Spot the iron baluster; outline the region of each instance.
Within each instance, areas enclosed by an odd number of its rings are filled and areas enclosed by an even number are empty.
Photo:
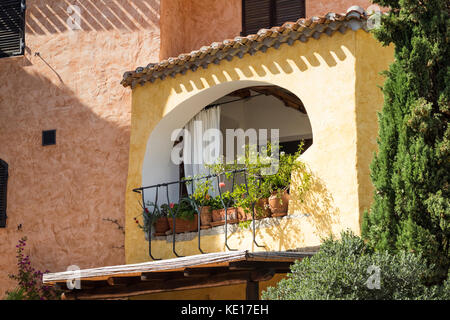
[[[259,245],[256,241],[256,231],[255,224],[256,226],[255,213],[255,201],[252,201],[252,228],[253,240],[254,244],[258,247],[266,247],[263,245]],[[248,175],[244,174],[244,183],[246,187],[247,192],[247,196],[250,196],[249,188],[248,187],[247,176]],[[261,184],[261,180],[258,176],[258,190],[260,190]]]

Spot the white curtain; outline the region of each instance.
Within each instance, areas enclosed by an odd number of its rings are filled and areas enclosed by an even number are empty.
[[[185,129],[183,149],[184,169],[186,177],[192,177],[204,175],[208,175],[211,171],[204,165],[214,163],[220,156],[222,148],[222,138],[220,132],[220,105],[203,110],[186,124]],[[217,192],[216,180],[212,179],[213,190],[210,195],[214,196]],[[188,194],[191,194],[191,186],[187,185]]]

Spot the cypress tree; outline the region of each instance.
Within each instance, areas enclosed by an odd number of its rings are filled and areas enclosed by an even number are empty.
[[[448,125],[450,114],[449,18],[450,14],[450,2],[446,0],[373,0],[377,4],[389,8],[389,13],[382,17],[380,27],[374,30],[375,37],[384,45],[395,44],[395,61],[385,73],[387,77],[383,88],[384,104],[379,116],[378,150],[371,165],[371,178],[375,187],[374,200],[369,213],[365,212],[362,229],[362,236],[374,250],[387,250],[393,252],[404,250],[422,254],[427,261],[435,266],[433,281],[439,281],[447,276],[450,259],[450,202],[449,197],[450,153],[450,129]]]

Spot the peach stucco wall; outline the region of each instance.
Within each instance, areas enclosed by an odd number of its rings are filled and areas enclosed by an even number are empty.
[[[311,0],[306,0],[305,4],[306,10],[306,16],[308,17],[324,15],[330,12],[341,13],[345,13],[348,8],[354,5],[360,6],[364,9],[366,9],[372,4],[372,0]]]
[[[160,60],[166,59],[183,53],[187,53],[200,48],[205,45],[209,45],[213,42],[220,42],[226,39],[233,38],[239,35],[242,30],[242,0],[172,0],[161,2],[161,43]],[[306,0],[305,4],[307,17],[323,15],[329,12],[345,13],[348,8],[354,5],[367,9],[371,4],[371,0]]]
[[[241,0],[172,0],[161,2],[161,49],[160,58],[163,59],[183,53],[198,49],[202,46],[209,45],[213,42],[220,41],[237,36],[241,31],[242,20],[241,16],[242,8]]]
[[[36,267],[53,271],[63,271],[72,264],[85,268],[124,263],[124,236],[117,226],[102,219],[116,219],[124,226],[124,203],[128,163],[131,92],[119,84],[124,71],[158,59],[160,42],[159,21],[159,0],[109,0],[47,1],[27,0],[26,54],[22,57],[0,59],[0,158],[8,162],[10,170],[8,193],[8,226],[0,231],[0,296],[14,284],[6,275],[16,270],[15,245],[20,237],[26,236],[30,239],[27,251]],[[68,30],[66,9],[69,4],[77,4],[81,10],[81,31]],[[56,146],[41,147],[41,130],[57,129]]]

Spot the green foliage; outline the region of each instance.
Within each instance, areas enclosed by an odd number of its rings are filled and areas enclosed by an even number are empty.
[[[18,287],[13,290],[14,291],[9,291],[7,292],[4,300],[26,300],[25,289],[20,287]]]
[[[391,254],[386,251],[374,251],[360,238],[349,232],[342,232],[340,240],[327,239],[321,246],[319,252],[310,258],[306,258],[291,265],[291,272],[287,278],[278,282],[276,287],[270,287],[263,294],[261,298],[271,300],[308,300],[312,299],[323,300],[361,300],[384,299],[449,299],[448,282],[442,286],[434,286],[428,287],[423,284],[423,280],[429,276],[429,270],[424,260],[412,253],[401,251],[396,254]],[[379,285],[378,287],[375,276],[379,274]]]
[[[194,192],[191,196],[191,198],[195,200],[196,204],[199,206],[210,206],[211,202],[211,199],[210,192],[212,189],[212,181],[209,179],[200,179],[193,182],[186,182],[187,187],[189,184],[194,183]]]
[[[221,199],[219,194],[216,198],[215,210],[216,209],[221,209],[226,207],[230,208],[235,206],[235,200],[232,193],[230,191],[222,192]]]
[[[292,172],[302,171],[304,178],[302,182],[303,189],[307,190],[310,183],[310,175],[306,173],[306,168],[304,163],[298,160],[303,150],[303,142],[299,144],[297,152],[293,154],[287,154],[281,150],[279,157],[278,170],[276,174],[268,175],[264,175],[262,180],[261,191],[268,196],[273,192],[282,193],[280,191],[289,189],[291,184]],[[268,153],[271,154],[271,147],[269,144],[268,149]]]
[[[166,204],[161,205],[161,209],[166,213],[168,217],[172,217],[179,218],[185,220],[193,220],[195,216],[194,216],[197,212],[195,208],[194,201],[193,199],[189,198],[182,198],[179,203],[172,203],[168,205]]]
[[[435,282],[441,282],[447,275],[450,263],[450,196],[449,192],[450,160],[450,129],[448,125],[450,118],[450,83],[449,6],[447,1],[439,0],[431,0],[419,3],[412,0],[376,0],[375,3],[391,8],[389,14],[383,17],[381,27],[375,30],[375,35],[383,44],[395,44],[395,61],[386,73],[387,77],[383,90],[385,99],[382,111],[379,115],[378,151],[371,165],[371,178],[375,187],[374,200],[370,213],[365,214],[363,224],[363,236],[374,249],[394,252],[405,250],[422,254],[430,266],[435,265],[434,271],[429,280]]]
[[[292,173],[301,171],[302,175],[302,181],[297,190],[300,195],[309,189],[311,177],[307,171],[305,164],[298,159],[303,149],[303,143],[299,144],[298,151],[294,154],[285,154],[282,150],[276,158],[274,153],[279,152],[269,142],[267,146],[258,152],[256,145],[246,145],[244,154],[231,164],[224,164],[223,160],[213,165],[208,166],[212,173],[224,175],[229,180],[232,176],[231,171],[245,168],[246,172],[245,180],[242,173],[236,175],[247,183],[236,184],[231,196],[234,200],[234,205],[242,208],[248,213],[252,212],[253,207],[258,200],[264,198],[268,198],[275,190],[281,199],[282,191],[290,188]],[[261,216],[263,208],[256,207],[256,214]],[[278,170],[272,174],[270,169],[273,164]],[[215,209],[215,203],[212,208]]]

